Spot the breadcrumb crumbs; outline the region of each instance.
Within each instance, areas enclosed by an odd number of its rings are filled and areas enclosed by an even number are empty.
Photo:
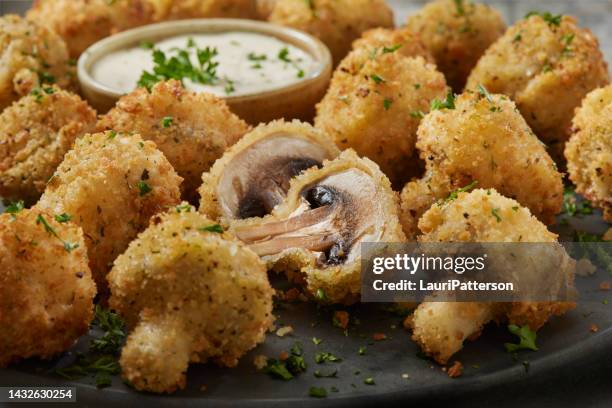
[[[594,333],[598,332],[599,331],[599,327],[595,324],[591,324],[590,329],[591,332]]]
[[[447,369],[447,373],[449,377],[454,378],[461,376],[463,372],[463,366],[461,362],[459,361],[455,361],[453,365]]]
[[[610,287],[610,282],[606,281],[602,281],[599,286],[599,289],[603,291],[607,291],[610,290],[611,286]]]
[[[283,337],[290,334],[294,331],[292,327],[290,326],[283,326],[276,331],[276,335],[280,337]]]
[[[387,338],[386,334],[382,333],[374,333],[372,337],[374,339],[372,340],[379,341],[386,340]]]
[[[255,355],[253,362],[255,366],[258,370],[262,370],[267,364],[267,360],[268,358],[264,355],[257,355],[256,357]]]
[[[343,329],[347,329],[349,322],[349,313],[345,311],[335,311],[334,314],[334,323],[338,325],[338,327],[342,328]]]
[[[284,361],[288,359],[289,357],[289,353],[286,351],[282,351],[279,356],[279,359],[282,361]]]

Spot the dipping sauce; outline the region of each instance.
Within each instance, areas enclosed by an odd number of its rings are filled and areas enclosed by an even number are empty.
[[[167,38],[154,43],[143,43],[139,45],[107,54],[94,63],[91,69],[91,74],[94,79],[107,87],[119,92],[129,93],[140,85],[149,87],[156,82],[165,79],[180,79],[186,88],[194,91],[211,93],[221,96],[236,96],[250,94],[282,87],[302,80],[311,76],[316,67],[313,57],[301,49],[274,37],[250,32],[234,31],[222,33],[194,33]]]

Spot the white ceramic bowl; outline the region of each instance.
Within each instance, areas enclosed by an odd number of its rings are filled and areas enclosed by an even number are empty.
[[[310,120],[314,117],[316,103],[321,100],[328,86],[332,69],[332,62],[330,52],[322,42],[310,35],[300,31],[263,22],[239,19],[195,19],[165,22],[140,27],[111,36],[96,43],[86,50],[79,58],[77,72],[83,94],[94,108],[103,113],[113,107],[118,99],[122,96],[122,92],[112,89],[97,81],[91,76],[91,68],[102,57],[109,53],[139,45],[144,41],[154,42],[174,36],[186,34],[215,33],[231,31],[243,31],[272,36],[300,48],[313,57],[316,67],[311,73],[299,82],[255,93],[232,96],[221,96],[226,100],[232,111],[251,124],[255,124],[280,118]]]

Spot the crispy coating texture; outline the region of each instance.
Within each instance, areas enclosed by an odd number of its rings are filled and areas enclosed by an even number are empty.
[[[173,19],[202,18],[244,18],[249,19],[258,17],[255,0],[173,0],[169,10],[168,18]]]
[[[429,63],[435,63],[435,60],[419,35],[406,28],[391,29],[383,28],[376,28],[364,32],[361,37],[353,42],[352,49],[358,49],[365,48],[372,54],[396,52],[407,57],[412,57],[421,56]]]
[[[93,300],[96,290],[88,264],[87,252],[82,230],[73,223],[58,223],[52,214],[33,210],[22,210],[18,214],[0,214],[0,324],[2,331],[0,338],[0,368],[23,358],[37,357],[47,359],[66,350],[82,335],[86,333],[93,316]],[[63,242],[78,246],[68,252]],[[56,236],[47,229],[39,217],[45,221]]]
[[[279,135],[285,135],[297,140],[303,140],[316,145],[327,152],[328,157],[335,158],[340,152],[327,135],[308,124],[295,120],[288,122],[279,119],[266,124],[261,124],[247,134],[227,150],[223,156],[211,167],[210,171],[202,174],[202,184],[198,191],[200,195],[200,204],[199,211],[208,217],[217,220],[228,217],[220,202],[221,188],[219,184],[224,172],[235,165],[233,160],[241,160],[241,156],[256,144]],[[283,146],[278,149],[283,151],[272,151],[268,153],[272,156],[280,153],[291,157],[292,147]],[[242,170],[246,172],[263,170],[251,170],[247,167]],[[240,186],[240,190],[248,190],[249,186]],[[246,166],[242,162],[240,166]],[[271,179],[276,175],[270,175]]]
[[[22,96],[27,94],[42,83],[55,83],[65,89],[76,89],[76,80],[75,69],[71,64],[66,46],[60,37],[51,30],[28,21],[16,15],[5,15],[0,17],[0,77],[0,111]]]
[[[266,222],[287,220],[303,203],[302,192],[310,186],[332,175],[348,170],[355,169],[363,173],[373,181],[376,191],[372,196],[377,198],[352,209],[351,218],[356,222],[374,219],[373,229],[378,229],[378,232],[364,231],[363,234],[372,234],[364,241],[371,242],[405,242],[405,237],[398,219],[399,205],[397,194],[392,189],[388,179],[374,162],[365,158],[361,158],[351,149],[345,151],[335,160],[326,161],[321,169],[311,168],[292,180],[290,189],[285,202],[275,208],[271,215],[262,218],[254,218],[246,220],[233,220],[229,231],[235,231],[238,235],[241,228],[253,226]],[[347,261],[339,265],[321,265],[319,253],[295,247],[286,249],[279,253],[264,257],[270,269],[287,274],[290,280],[304,283],[308,292],[316,297],[317,301],[330,304],[337,303],[352,304],[359,300],[361,285],[361,261],[359,248],[352,249]],[[364,190],[364,186],[347,186],[344,188]],[[323,297],[316,295],[323,292]]]
[[[108,278],[112,293],[110,305],[125,317],[128,324],[133,329],[122,352],[120,362],[124,378],[137,389],[161,393],[170,393],[185,386],[185,373],[190,362],[204,362],[211,360],[223,366],[234,367],[241,356],[264,340],[266,332],[273,323],[272,306],[273,291],[269,283],[265,266],[256,254],[227,234],[206,231],[214,222],[197,213],[195,209],[184,203],[165,214],[155,217],[150,227],[138,236],[123,255],[118,257]]]
[[[576,186],[576,190],[602,209],[605,221],[612,222],[612,85],[590,92],[583,101],[581,107],[577,109],[573,122],[573,134],[565,149],[565,154],[570,179]]]
[[[518,202],[502,196],[494,190],[477,189],[470,193],[460,193],[457,198],[449,203],[433,206],[423,217],[419,223],[419,227],[425,234],[418,239],[423,242],[556,242],[557,236],[552,233],[525,208],[520,206]],[[529,325],[532,330],[538,330],[552,315],[561,315],[576,306],[571,302],[519,302],[497,303],[467,302],[429,302],[425,301],[415,310],[412,320],[413,338],[427,354],[441,364],[445,364],[452,355],[461,349],[466,338],[473,339],[479,335],[485,324],[492,320],[507,321],[512,324]],[[563,263],[558,277],[550,277],[546,284],[551,286],[555,282],[573,282],[574,262],[564,253],[567,262]]]
[[[27,14],[27,18],[54,31],[63,38],[66,43],[71,57],[76,58],[92,44],[118,31],[158,21],[162,19],[167,13],[171,0],[107,0],[36,0]]]
[[[248,125],[230,111],[225,101],[211,94],[192,92],[184,89],[179,81],[173,80],[156,84],[149,93],[145,88],[140,88],[121,98],[113,109],[100,119],[97,126],[98,131],[111,130],[126,133],[138,133],[148,140],[152,140],[163,153],[179,175],[184,179],[182,189],[185,197],[193,203],[197,198],[197,189],[201,183],[201,177],[227,149],[242,137],[249,129]]]
[[[507,96],[466,92],[455,100],[456,109],[445,109],[433,111],[423,119],[418,130],[417,146],[421,158],[426,161],[427,172],[423,178],[408,183],[401,192],[402,206],[402,222],[407,236],[413,237],[418,233],[417,223],[422,214],[437,200],[446,198],[450,192],[476,181],[478,187],[495,189],[505,196],[515,199],[527,208],[542,221],[548,224],[552,223],[561,208],[563,196],[562,176],[557,170],[545,147],[532,132],[512,101]]]
[[[470,1],[438,0],[427,4],[418,12],[408,18],[406,27],[419,34],[434,57],[439,70],[444,74],[449,85],[457,92],[462,90],[471,71],[487,48],[493,43],[504,33],[506,26],[500,13],[488,5]]]
[[[376,162],[391,180],[394,186],[401,186],[414,176],[419,174],[420,163],[415,153],[416,132],[423,112],[428,112],[433,99],[444,99],[447,89],[443,75],[437,71],[434,65],[426,62],[422,57],[410,58],[406,57],[399,52],[403,47],[393,52],[385,52],[383,48],[377,48],[374,52],[363,45],[372,41],[369,36],[356,43],[358,48],[350,53],[341,63],[334,73],[328,92],[318,105],[315,126],[332,136],[340,149],[350,148]]]
[[[313,0],[309,1],[297,0],[277,0],[268,19],[271,23],[283,25],[305,31],[318,38],[327,45],[331,52],[335,65],[351,50],[351,43],[369,29],[380,27],[392,28],[394,24],[392,11],[384,0]]]
[[[0,113],[0,196],[13,201],[22,200],[29,204],[33,204],[43,192],[47,183],[76,139],[92,130],[96,121],[96,112],[78,96],[55,86],[51,87],[45,86],[35,89],[35,93],[25,96]]]
[[[579,28],[574,18],[567,16],[563,16],[558,26],[547,22],[537,14],[518,22],[507,30],[505,34],[487,50],[470,75],[465,88],[475,90],[479,84],[484,85],[490,92],[506,94],[514,101],[529,125],[542,141],[550,146],[551,154],[555,160],[561,164],[564,144],[570,136],[571,122],[574,110],[579,105],[588,92],[609,82],[607,65],[599,48],[598,42],[590,30]]]
[[[277,1],[278,0],[256,0],[256,6],[257,18],[263,20],[267,20],[271,14]]]
[[[182,180],[153,142],[145,141],[138,135],[127,135],[110,132],[87,135],[77,140],[73,149],[69,151],[53,176],[36,207],[58,214],[67,213],[71,215],[74,222],[83,228],[92,272],[100,293],[106,295],[106,276],[115,258],[123,252],[138,233],[146,228],[151,217],[180,201],[180,184]]]

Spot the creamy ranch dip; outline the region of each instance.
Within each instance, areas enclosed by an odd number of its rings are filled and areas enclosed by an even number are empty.
[[[282,87],[308,78],[313,72],[316,65],[311,55],[299,48],[274,37],[250,32],[235,31],[223,33],[188,34],[167,38],[154,43],[143,43],[139,46],[116,51],[103,56],[92,66],[91,73],[95,80],[116,91],[128,93],[135,89],[146,71],[157,80],[163,80],[165,74],[185,71],[185,61],[181,56],[186,56],[196,72],[196,81],[182,76],[183,85],[188,89],[201,92],[210,92],[221,96],[230,95],[244,95]],[[160,65],[153,60],[155,52],[158,60],[162,54],[165,61]],[[178,63],[168,63],[172,57],[176,57]],[[200,64],[202,57],[205,62]]]

